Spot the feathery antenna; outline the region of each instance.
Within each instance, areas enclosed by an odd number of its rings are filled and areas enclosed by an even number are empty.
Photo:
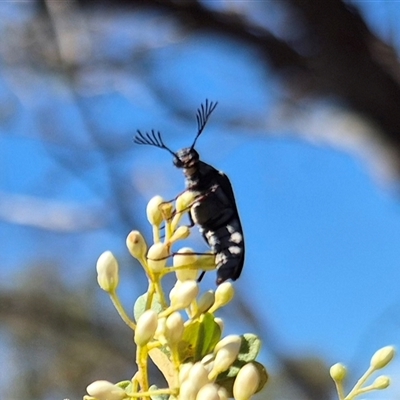
[[[200,107],[197,111],[196,118],[197,119],[198,131],[191,147],[191,149],[193,149],[198,138],[201,134],[207,122],[209,117],[216,107],[218,103],[219,102],[214,102],[210,101],[210,103],[207,98],[205,101],[205,105],[202,103]]]
[[[155,132],[154,130],[151,130],[151,134],[147,133],[147,131],[144,135],[140,130],[137,130],[137,134],[134,138],[134,143],[142,145],[149,145],[157,147],[166,150],[176,157],[177,157],[176,154],[165,145],[162,139],[160,131]]]

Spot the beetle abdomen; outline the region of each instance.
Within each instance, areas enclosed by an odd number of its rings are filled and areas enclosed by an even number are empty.
[[[206,230],[202,233],[212,250],[216,255],[217,281],[217,285],[229,279],[235,280],[239,278],[243,266],[244,258],[244,241],[241,226],[239,221],[237,218],[233,218],[225,225],[215,230]]]

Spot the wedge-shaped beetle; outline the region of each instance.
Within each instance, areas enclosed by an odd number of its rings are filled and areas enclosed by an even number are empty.
[[[175,153],[164,144],[160,132],[152,130],[150,134],[146,132],[145,134],[138,130],[133,142],[143,145],[150,145],[169,151],[173,156],[173,163],[178,168],[182,168],[184,173],[186,190],[192,191],[195,195],[195,200],[191,206],[189,213],[189,217],[192,223],[198,225],[202,235],[216,256],[217,272],[217,285],[229,279],[235,280],[239,278],[244,264],[245,248],[242,228],[231,184],[227,176],[210,165],[200,160],[198,152],[194,148],[197,140],[203,131],[208,119],[218,103],[206,100],[197,111],[196,115],[198,130],[191,147],[182,149]],[[203,277],[204,271],[199,279]]]

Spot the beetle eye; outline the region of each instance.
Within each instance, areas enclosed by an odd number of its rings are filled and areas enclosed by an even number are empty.
[[[178,157],[174,157],[173,162],[174,166],[178,168],[182,168],[184,164],[183,163]]]

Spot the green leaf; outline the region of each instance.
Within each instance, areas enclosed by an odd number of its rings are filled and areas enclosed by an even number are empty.
[[[184,332],[182,338],[178,345],[178,350],[179,358],[182,363],[190,361],[194,359],[195,350],[197,341],[200,323],[197,319],[196,321],[192,321],[185,327]]]
[[[126,381],[121,381],[117,383],[116,382],[116,386],[118,386],[125,390],[129,389],[130,384],[131,386],[131,381],[129,380],[124,380]]]
[[[147,292],[142,295],[138,297],[135,303],[134,308],[134,317],[135,321],[138,321],[139,317],[146,311],[146,305],[148,296]],[[153,296],[151,307],[157,314],[161,312],[163,308],[159,300],[159,296],[156,292]]]
[[[206,312],[200,320],[191,321],[185,328],[182,339],[178,347],[179,357],[182,362],[186,362],[191,361],[195,362],[200,360],[207,354],[213,351],[214,348],[220,339],[221,335],[221,330],[218,324],[216,323],[212,314]]]
[[[256,358],[260,351],[262,342],[256,335],[251,333],[248,333],[241,336],[242,340],[241,347],[239,351],[238,360],[242,361],[243,363],[247,363],[252,361]]]
[[[220,326],[216,323],[213,315],[209,313],[205,313],[203,317],[200,324],[199,334],[195,357],[197,361],[204,357],[208,353],[212,352],[215,346],[221,338],[221,331]]]

